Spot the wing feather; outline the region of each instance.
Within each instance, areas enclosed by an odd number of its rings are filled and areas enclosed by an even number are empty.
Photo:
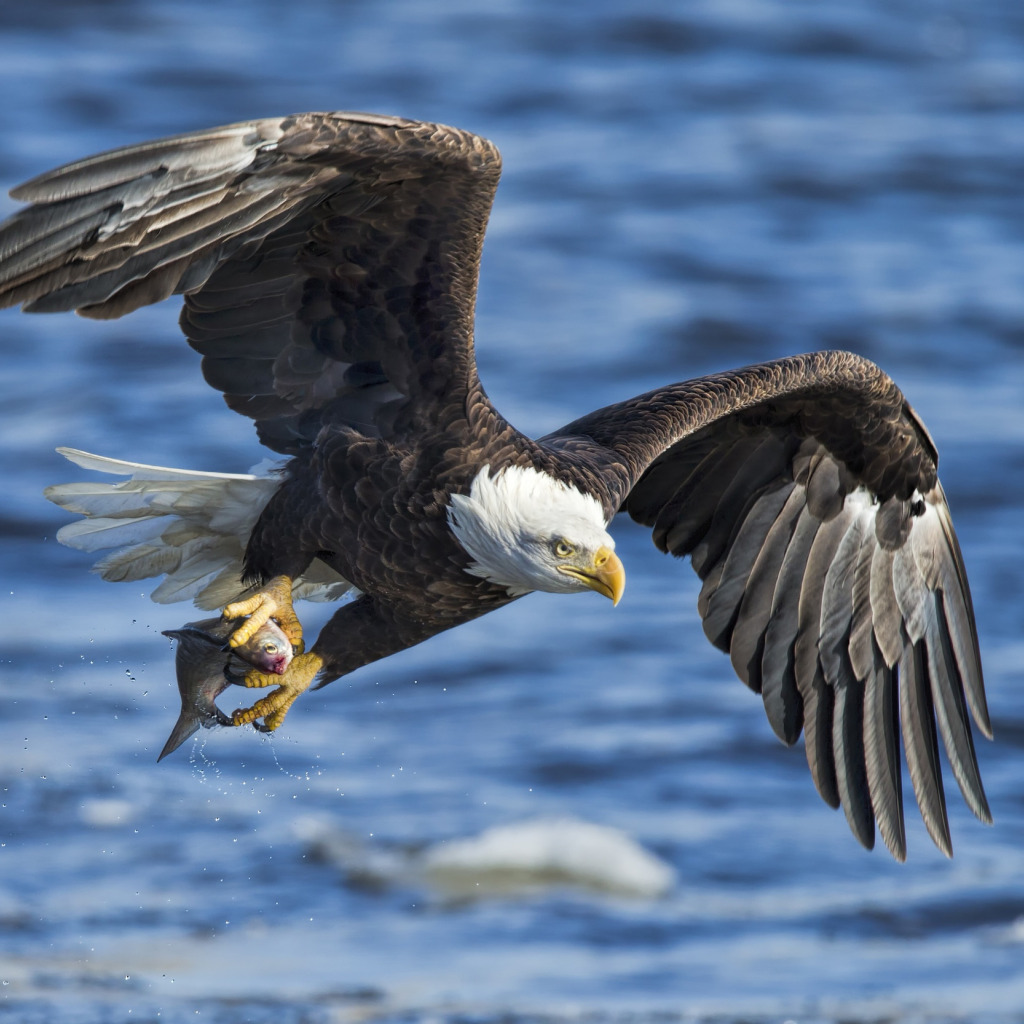
[[[854,676],[845,651],[840,657],[840,674],[834,686],[835,700],[832,737],[833,750],[840,801],[852,832],[865,848],[872,849],[874,845],[875,823],[867,777],[864,744],[864,683]]]
[[[261,441],[287,455],[311,449],[325,424],[351,426],[377,436],[415,433],[436,419],[439,409],[490,406],[477,385],[472,339],[477,270],[484,229],[500,171],[498,152],[486,139],[442,126],[363,114],[317,113],[260,120],[149,142],[89,158],[37,177],[11,193],[33,204],[0,226],[0,306],[19,303],[32,313],[72,310],[94,318],[113,318],[176,293],[186,295],[181,327],[204,359],[204,377],[225,395],[231,408],[256,419]]]
[[[953,856],[942,778],[926,656],[921,642],[911,642],[906,645],[899,667],[901,724],[903,739],[911,781],[925,825],[934,842],[946,856]]]
[[[704,624],[705,633],[713,644],[728,652],[733,628],[754,564],[762,549],[765,537],[777,519],[789,494],[787,488],[778,488],[761,496],[742,520],[734,540],[730,545],[719,586],[710,600]]]
[[[769,438],[762,444],[744,446],[743,460],[732,477],[722,477],[723,489],[720,483],[720,496],[713,514],[699,539],[692,547],[685,546],[674,529],[668,533],[669,550],[674,554],[689,553],[694,567],[699,575],[718,562],[726,552],[738,527],[764,493],[778,489],[780,479],[780,470],[784,464],[782,449],[775,438]]]
[[[803,729],[807,759],[816,788],[826,803],[842,807],[853,834],[867,847],[874,842],[875,825],[894,858],[906,858],[899,747],[904,747],[916,798],[929,833],[945,853],[951,849],[939,757],[938,735],[968,807],[983,821],[990,821],[970,726],[971,716],[986,735],[990,733],[972,605],[963,560],[936,471],[937,457],[932,439],[892,381],[871,363],[849,353],[814,353],[669,386],[582,418],[546,439],[565,450],[582,446],[589,461],[576,467],[576,479],[586,487],[589,470],[605,452],[610,475],[592,489],[617,487],[622,509],[653,530],[655,544],[675,555],[688,555],[703,584],[697,604],[709,640],[729,654],[738,676],[762,694],[769,723],[782,741],[793,744]]]
[[[825,677],[819,660],[815,657],[810,678],[798,677],[798,688],[804,703],[804,714],[805,752],[814,785],[821,798],[832,808],[840,808],[841,802],[833,740],[833,726],[836,689]]]
[[[925,497],[926,510],[933,512],[937,520],[938,530],[932,529],[926,539],[923,535],[915,541],[915,555],[922,564],[922,570],[930,587],[941,593],[946,627],[943,632],[950,642],[973,718],[985,735],[991,739],[992,731],[985,697],[977,635],[971,598],[962,556],[941,485],[937,483],[934,491]]]
[[[761,671],[763,701],[769,721],[778,737],[789,746],[795,743],[803,727],[804,710],[794,670],[794,647],[798,632],[800,587],[805,571],[809,554],[820,525],[819,521],[809,513],[805,505],[801,509],[798,521],[785,554],[777,582],[765,634]]]
[[[687,473],[681,484],[663,508],[657,509],[652,519],[654,543],[664,550],[677,554],[690,553],[703,538],[713,521],[721,522],[723,517],[715,512],[729,483],[742,473],[752,455],[750,439],[737,439],[720,452],[713,450]],[[752,480],[750,490],[756,489]],[[730,519],[727,524],[732,527],[733,523]],[[726,472],[720,471],[724,465]]]
[[[822,524],[810,549],[799,593],[798,626],[794,649],[795,671],[798,689],[804,701],[805,751],[816,789],[829,806],[838,807],[841,803],[833,738],[833,714],[835,702],[835,682],[827,676],[819,649],[819,638],[824,605],[824,594],[829,569],[843,540],[855,520],[855,510],[844,508],[831,519]]]
[[[254,134],[266,143],[273,143],[280,135],[276,118],[221,127],[154,140],[91,156],[42,174],[9,191],[13,199],[24,202],[49,203],[86,195],[100,189],[125,183],[149,176],[168,180],[158,191],[165,192],[178,171],[190,182],[218,179],[226,174],[240,172],[250,163]]]
[[[731,661],[739,677],[755,692],[762,692],[762,677],[761,668],[767,627],[770,617],[779,575],[797,520],[805,504],[794,482],[780,489],[786,500],[761,542],[757,556],[742,594],[734,631],[735,639],[730,646]]]
[[[894,584],[895,552],[878,546],[872,554],[869,597],[870,598],[873,635],[885,664],[891,669],[900,661],[905,643],[903,624]]]
[[[926,647],[933,703],[940,732],[948,759],[964,799],[974,814],[985,823],[992,824],[991,812],[984,792],[977,761],[964,694],[948,637],[940,627],[942,611],[940,594],[931,594],[933,618]]]
[[[864,736],[865,766],[872,805],[883,840],[895,859],[901,862],[906,859],[906,843],[902,791],[900,752],[898,694],[893,669],[885,665],[876,647],[876,657],[867,678],[864,699]]]

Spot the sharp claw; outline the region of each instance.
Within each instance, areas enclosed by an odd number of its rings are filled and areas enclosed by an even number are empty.
[[[296,698],[308,688],[323,665],[323,660],[318,654],[312,653],[296,655],[283,675],[272,675],[253,670],[246,673],[244,682],[246,686],[259,688],[275,686],[274,691],[257,701],[249,708],[237,709],[232,716],[232,724],[236,726],[252,724],[261,732],[270,732],[279,727]],[[256,722],[260,718],[264,719],[262,725]]]
[[[277,609],[272,603],[267,602],[254,608],[245,620],[240,628],[232,634],[229,640],[229,646],[233,648],[243,646],[261,629],[272,616]],[[238,605],[229,606],[233,611]],[[227,609],[225,609],[225,617],[227,617]],[[236,614],[230,617],[238,617]]]
[[[242,625],[229,637],[229,646],[234,647],[243,646],[260,630],[271,617],[275,619],[291,643],[295,652],[300,654],[303,649],[301,625],[293,609],[291,596],[292,582],[288,576],[278,576],[273,578],[248,598],[231,603],[222,610],[222,618],[227,619],[246,618]]]

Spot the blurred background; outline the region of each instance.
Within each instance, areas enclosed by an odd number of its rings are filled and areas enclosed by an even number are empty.
[[[1020,694],[1024,496],[1024,8],[1014,0],[643,0],[432,0],[93,0],[7,1],[0,6],[0,183],[6,188],[55,165],[120,144],[245,118],[315,109],[360,109],[452,123],[496,140],[506,167],[485,249],[477,330],[482,379],[500,409],[521,429],[540,434],[593,408],[675,379],[830,345],[871,356],[896,378],[932,430],[971,578],[997,741],[978,751],[997,825],[989,830],[970,818],[946,770],[956,859],[947,862],[930,844],[907,789],[908,864],[862,850],[813,790],[802,751],[776,742],[760,704],[701,635],[692,570],[659,555],[639,527],[617,524],[630,587],[618,610],[598,599],[534,596],[302,699],[274,739],[219,729],[154,764],[178,708],[170,643],[159,632],[200,616],[187,606],[154,606],[142,586],[105,584],[87,571],[91,559],[53,541],[66,516],[41,498],[43,486],[82,474],[52,452],[59,443],[149,463],[239,472],[263,458],[249,422],[226,411],[177,329],[176,299],[113,323],[0,314],[0,575],[0,1020],[53,1024],[398,1021],[1024,1021],[1024,706]]]

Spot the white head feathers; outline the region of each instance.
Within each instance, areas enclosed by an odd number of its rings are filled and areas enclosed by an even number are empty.
[[[492,476],[486,464],[473,480],[469,495],[453,494],[448,511],[449,526],[473,561],[467,571],[506,588],[515,597],[535,590],[566,593],[579,591],[581,584],[556,570],[551,546],[563,538],[584,549],[614,548],[614,542],[607,532],[603,509],[597,499],[532,467],[508,467]]]

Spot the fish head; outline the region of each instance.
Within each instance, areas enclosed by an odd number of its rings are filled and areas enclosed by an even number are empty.
[[[253,636],[247,643],[233,649],[233,653],[239,656],[261,671],[272,674],[282,675],[291,663],[294,653],[293,646],[278,624],[270,618]]]

